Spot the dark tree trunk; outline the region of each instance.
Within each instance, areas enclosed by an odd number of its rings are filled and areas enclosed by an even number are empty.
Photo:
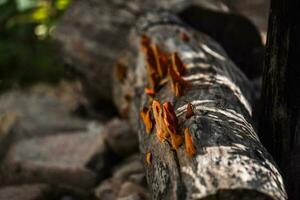
[[[132,33],[129,40],[129,44],[115,69],[114,84],[114,101],[120,111],[128,116],[133,128],[138,131],[140,149],[143,156],[147,179],[154,199],[272,199],[276,200],[287,199],[281,177],[271,157],[261,144],[256,134],[251,121],[251,113],[252,89],[247,78],[230,60],[219,45],[206,35],[198,33],[181,22],[176,17],[165,12],[156,13],[150,13],[139,20],[136,28]],[[169,70],[168,76],[161,72],[162,64]],[[170,57],[172,53],[172,64],[167,65],[166,57]],[[148,89],[146,95],[144,87],[154,87],[155,91]],[[163,104],[170,101],[170,104],[164,104],[163,109],[159,107],[158,101]],[[186,67],[180,68],[175,66],[180,66],[180,59]],[[179,61],[175,59],[174,51],[178,53]],[[157,47],[165,53],[157,53]],[[144,122],[139,115],[142,110]],[[158,74],[162,74],[161,78],[157,78]],[[178,72],[171,72],[176,68]],[[150,115],[146,112],[150,110]]]
[[[263,143],[274,157],[285,175],[287,183],[289,199],[300,199],[300,114],[300,91],[299,87],[300,81],[300,61],[299,57],[300,53],[300,0],[271,0],[271,7],[267,45],[267,52],[264,70],[262,98],[262,110],[259,133]]]

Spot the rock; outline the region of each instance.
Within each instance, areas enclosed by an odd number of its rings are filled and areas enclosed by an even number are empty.
[[[135,155],[126,160],[121,164],[117,166],[114,170],[113,174],[113,178],[119,179],[122,180],[130,180],[130,179],[134,180],[134,178],[131,178],[132,176],[137,175],[144,174],[144,168],[139,155]],[[141,183],[136,183],[139,184]]]
[[[40,184],[34,184],[32,185],[26,185],[12,186],[0,188],[0,199],[3,200],[31,200],[44,199],[46,198],[45,194],[48,193],[49,189],[50,188],[46,185]]]
[[[120,191],[118,195],[119,198],[123,198],[133,196],[131,195],[138,196],[142,199],[147,199],[148,197],[146,189],[138,185],[128,181],[122,184]]]
[[[14,113],[17,119],[12,128],[14,138],[17,140],[30,137],[40,136],[59,133],[63,132],[84,131],[87,129],[88,121],[72,116],[72,110],[80,103],[79,92],[72,91],[73,93],[66,91],[69,89],[60,89],[60,87],[52,87],[45,85],[39,85],[27,90],[16,90],[5,93],[0,96],[0,113]]]
[[[131,156],[125,160],[114,168],[112,177],[110,179],[106,180],[99,185],[95,191],[95,196],[99,199],[106,199],[111,200],[109,199],[128,200],[140,200],[149,199],[149,195],[146,189],[147,186],[143,167],[139,155],[136,154]]]
[[[17,116],[16,118],[16,113],[12,112],[8,112],[6,113],[1,113],[0,116],[0,161],[2,160],[6,153],[9,147],[13,140],[13,135],[11,134],[12,130],[13,127],[16,122]]]
[[[137,135],[130,129],[129,125],[126,121],[115,118],[108,123],[106,125],[104,129],[103,130],[103,134],[105,135],[107,143],[109,147],[114,152],[119,156],[121,157],[125,157],[133,153],[138,151],[138,142]]]
[[[103,182],[100,186],[96,188],[95,192],[95,196],[100,200],[104,199],[107,200],[112,200],[119,199],[117,200],[126,199],[131,200],[140,199],[142,200],[149,199],[149,194],[148,194],[146,189],[138,185],[128,181],[122,181],[118,179],[114,178],[113,178]]]
[[[104,181],[96,188],[95,192],[95,196],[100,200],[104,199],[111,200],[142,200],[149,199],[149,195],[147,189],[147,185],[143,167],[142,163],[138,154],[134,154],[126,159],[112,170],[112,177],[109,179]]]
[[[17,141],[10,147],[6,156],[0,169],[0,185],[5,185],[27,183],[35,183],[39,182],[58,185],[64,185],[73,187],[86,189],[94,186],[96,182],[100,181],[110,176],[111,172],[112,166],[129,155],[138,151],[138,147],[137,137],[129,128],[127,122],[119,119],[114,119],[104,125],[95,123],[88,123],[88,131],[78,132],[69,132],[57,133],[54,135],[48,135],[41,137],[34,137]],[[143,173],[143,169],[139,161],[131,164],[127,167],[125,166],[119,173],[118,177],[130,177],[129,175],[134,172]]]
[[[147,182],[144,170],[142,173],[135,173],[130,175],[128,180],[138,185],[145,187],[147,187]]]
[[[127,122],[116,118],[114,118],[103,126],[101,133],[102,144],[103,142],[102,148],[99,148],[91,160],[88,164],[89,168],[93,169],[93,171],[97,172],[99,181],[104,179],[108,177],[111,173],[112,166],[119,162],[124,158],[125,158],[131,154],[138,151],[138,146],[137,135],[131,131]]]
[[[38,183],[38,182],[56,185],[62,185],[86,189],[94,186],[96,182],[96,174],[91,170],[86,167],[87,164],[99,149],[105,148],[103,142],[102,135],[86,132],[79,132],[77,133],[70,133],[34,138],[17,142],[11,147],[0,169],[0,185],[4,185],[28,183]]]
[[[113,200],[117,199],[122,183],[120,180],[114,179],[108,179],[110,180],[106,180],[100,184],[101,185],[97,187],[95,191],[95,195],[97,199],[102,200],[102,199],[109,200]]]
[[[88,101],[84,95],[82,84],[78,81],[74,81],[70,82],[70,81],[61,80],[57,85],[52,85],[41,83],[34,85],[29,89],[30,93],[36,94],[42,96],[50,96],[60,101],[65,107],[68,112],[74,112],[79,106],[88,104]]]
[[[116,200],[142,200],[142,198],[137,194],[133,194],[125,197],[121,197]]]

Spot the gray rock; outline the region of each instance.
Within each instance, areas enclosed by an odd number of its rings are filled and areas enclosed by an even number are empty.
[[[130,181],[134,183],[145,187],[147,186],[147,182],[144,170],[142,173],[137,173],[130,175],[131,176],[127,179]]]
[[[88,167],[94,170],[98,175],[98,180],[102,180],[105,178],[109,177],[112,171],[112,166],[118,163],[124,158],[128,156],[133,153],[138,152],[138,148],[137,135],[131,131],[126,121],[115,118],[113,119],[103,126],[102,131],[101,129],[102,148],[98,148],[97,152],[96,152],[91,160],[88,164]]]
[[[45,199],[45,194],[48,192],[49,188],[47,185],[39,184],[34,184],[32,185],[26,185],[12,186],[0,188],[0,199],[3,200],[30,200]]]
[[[144,173],[144,168],[139,155],[135,155],[126,160],[120,165],[115,168],[113,173],[113,177],[117,179],[124,180],[129,180],[130,178],[131,177],[135,175],[139,175]]]
[[[108,145],[109,145],[109,148],[119,156],[121,157],[125,157],[129,155],[138,151],[138,142],[137,135],[130,129],[129,125],[126,121],[117,119],[114,119],[107,123],[104,129],[102,134],[104,134]]]
[[[12,129],[15,123],[17,118],[15,113],[13,112],[9,112],[2,114],[1,112],[0,117],[0,161],[2,160],[6,153],[10,145],[13,141],[13,138]]]
[[[80,95],[80,91],[73,88],[72,84],[67,85],[62,83],[59,87],[51,87],[47,85],[38,85],[27,90],[16,90],[5,93],[0,96],[0,113],[6,115],[9,113],[14,113],[16,120],[12,129],[15,139],[20,139],[24,138],[54,134],[63,132],[84,131],[86,130],[88,122],[84,120],[75,117],[70,114],[76,108],[83,97]]]
[[[148,195],[146,189],[138,185],[128,181],[127,181],[122,184],[119,194],[118,193],[119,198],[122,198],[136,196],[140,197],[142,199],[148,199]]]
[[[102,199],[109,200],[113,200],[117,199],[119,191],[121,187],[122,183],[120,180],[114,179],[110,179],[102,182],[95,190],[95,195],[97,199],[102,200]]]
[[[116,200],[144,200],[137,194],[133,194],[125,197],[121,197]]]
[[[41,182],[56,185],[63,185],[81,188],[90,188],[95,185],[96,179],[96,174],[85,166],[100,148],[105,148],[101,134],[95,134],[87,132],[78,132],[76,133],[61,134],[57,135],[34,138],[17,142],[11,146],[1,167],[0,172],[0,185],[31,183]]]
[[[102,183],[96,188],[95,193],[96,198],[100,200],[105,199],[105,200],[126,199],[131,200],[140,199],[144,200],[145,199],[149,199],[149,195],[146,189],[138,185],[128,181],[122,181],[115,178],[114,178],[107,180]]]

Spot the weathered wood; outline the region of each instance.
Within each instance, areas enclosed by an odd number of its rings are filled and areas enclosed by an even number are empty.
[[[204,33],[208,35],[218,42],[224,49],[228,55],[228,56],[244,73],[248,78],[253,79],[259,77],[262,73],[262,69],[264,53],[264,47],[262,43],[262,39],[258,30],[250,20],[246,18],[230,12],[215,12],[215,11],[195,6],[190,6],[179,13],[180,18],[185,22],[197,30]],[[235,38],[233,40],[229,38]]]
[[[190,13],[190,9],[196,10],[197,14],[194,14],[192,20],[190,17],[186,17],[191,24],[198,24],[198,27],[210,35],[216,36],[219,42],[227,42],[223,46],[228,47],[227,51],[236,58],[238,58],[237,63],[242,63],[240,66],[248,71],[251,77],[259,72],[260,68],[256,58],[258,58],[257,53],[261,45],[256,41],[260,39],[256,32],[255,28],[249,22],[243,18],[238,16],[233,16],[226,13],[222,14],[218,13],[227,10],[225,5],[219,0],[169,0],[167,1],[157,0],[74,0],[57,26],[53,36],[61,51],[61,55],[71,69],[77,73],[82,80],[91,100],[97,101],[100,99],[112,100],[111,87],[111,77],[112,67],[115,63],[121,51],[126,45],[126,39],[131,28],[136,22],[137,18],[148,10],[154,8],[162,8],[170,10],[175,13]],[[227,40],[228,36],[232,36],[234,34],[235,40]],[[223,23],[214,23],[221,20]],[[255,52],[255,57],[252,56]],[[206,10],[199,8],[206,8]]]
[[[263,76],[262,105],[259,133],[263,143],[273,156],[282,170],[285,178],[288,191],[289,198],[293,200],[300,199],[300,132],[299,128],[300,120],[300,92],[299,88],[300,78],[300,61],[299,57],[300,49],[300,1],[294,0],[278,1],[280,0],[272,0],[271,3],[268,37],[267,44],[267,51]]]
[[[154,199],[287,199],[282,179],[272,158],[261,144],[251,123],[251,114],[252,90],[248,80],[243,74],[230,60],[219,45],[206,35],[198,33],[185,25],[174,16],[166,12],[161,11],[147,14],[138,21],[136,29],[131,34],[128,46],[119,60],[119,66],[116,67],[114,79],[114,101],[120,111],[129,117],[130,122],[136,131],[138,130],[140,149],[143,156],[148,182]],[[177,52],[179,58],[187,68],[187,72],[181,76],[177,82],[183,85],[188,84],[181,95],[181,90],[175,90],[179,97],[174,95],[173,89],[178,89],[177,85],[172,87],[167,77],[162,78],[155,92],[154,97],[149,97],[153,92],[149,88],[145,94],[144,88],[149,87],[147,68],[152,70],[164,62],[156,62],[151,57],[151,49],[145,35],[149,37],[151,45],[156,45],[162,52],[159,58],[163,61],[165,56]],[[157,100],[162,103],[171,102],[165,108],[174,107],[176,118],[165,109],[162,114],[164,121],[159,121],[161,113],[151,109],[153,105],[157,105]],[[139,115],[144,107],[148,107],[152,111],[151,118],[147,117],[147,109],[144,110],[144,118],[154,124],[151,133],[147,134],[146,128]],[[170,123],[177,133],[172,132],[171,139],[165,131],[166,121]],[[186,112],[188,103],[192,104],[194,115],[186,120]],[[124,79],[119,79],[120,67],[124,73]],[[178,127],[175,127],[176,122],[178,118]],[[168,67],[170,72],[173,65]],[[154,58],[158,58],[154,51]],[[184,151],[187,147],[188,154]],[[156,100],[153,104],[152,98]]]

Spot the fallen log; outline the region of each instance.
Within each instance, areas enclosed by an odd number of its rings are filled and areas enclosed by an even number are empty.
[[[140,149],[143,157],[148,183],[154,199],[287,199],[281,176],[272,158],[261,144],[251,122],[252,87],[246,77],[230,60],[219,45],[206,35],[198,33],[181,22],[177,17],[163,11],[146,14],[139,20],[136,27],[131,33],[128,46],[118,61],[114,71],[114,85],[113,90],[114,100],[120,112],[127,116],[131,124],[138,133]]]
[[[238,55],[239,60],[234,60],[244,69],[248,72],[252,78],[260,69],[257,59],[257,52],[253,58],[253,54],[262,46],[256,41],[260,39],[256,30],[250,22],[240,16],[230,15],[224,12],[227,8],[220,0],[172,0],[168,1],[154,0],[81,0],[74,0],[60,21],[55,30],[53,37],[59,47],[60,56],[63,58],[70,70],[80,78],[89,97],[94,102],[98,102],[99,99],[112,100],[111,89],[112,91],[111,81],[112,67],[123,48],[126,47],[126,39],[130,30],[135,23],[137,18],[151,8],[162,8],[170,10],[180,15],[191,24],[200,29],[204,32],[214,37],[217,41],[222,42],[227,41],[222,45],[229,48],[225,49],[232,55]],[[236,40],[227,40],[228,36],[235,35]],[[214,22],[222,20],[222,24]]]

